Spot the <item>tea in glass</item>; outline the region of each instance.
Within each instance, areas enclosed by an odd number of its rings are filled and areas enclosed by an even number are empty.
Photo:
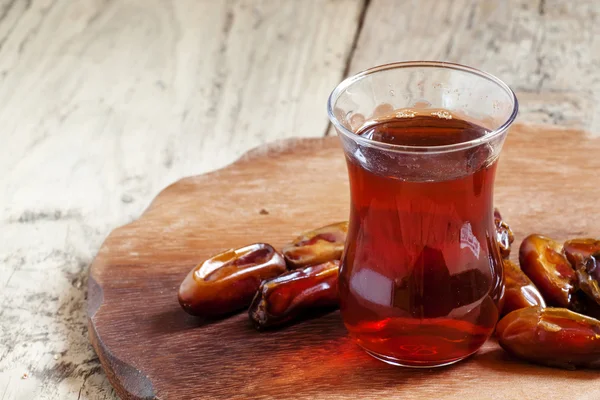
[[[493,185],[498,158],[508,127],[516,115],[516,99],[508,87],[492,77],[466,67],[434,63],[400,63],[369,70],[342,83],[330,97],[330,115],[342,142],[347,162],[350,185],[350,209],[349,228],[339,279],[340,308],[345,325],[355,341],[374,357],[395,365],[429,367],[451,364],[475,353],[492,334],[498,318],[498,303],[503,291],[501,257],[496,243],[493,210]]]

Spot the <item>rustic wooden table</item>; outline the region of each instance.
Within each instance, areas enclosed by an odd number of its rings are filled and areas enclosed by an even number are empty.
[[[104,238],[113,228],[137,218],[159,190],[180,177],[206,172],[229,164],[247,150],[265,142],[292,136],[315,137],[332,134],[324,111],[329,91],[345,76],[374,65],[401,60],[430,59],[460,62],[498,75],[516,90],[521,104],[520,122],[553,124],[600,133],[600,3],[596,0],[569,2],[558,0],[397,0],[249,0],[241,1],[193,0],[1,0],[0,5],[0,241],[0,399],[112,399],[116,398],[87,339],[85,302],[87,269]]]

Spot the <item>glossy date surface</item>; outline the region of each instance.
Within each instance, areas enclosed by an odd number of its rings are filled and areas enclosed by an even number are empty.
[[[528,307],[511,312],[498,323],[496,331],[500,345],[507,351],[517,357],[536,363],[549,366],[570,369],[581,367],[596,368],[600,367],[600,321],[571,311],[563,308],[552,308]]]
[[[502,315],[505,315],[515,310],[527,307],[536,306],[545,307],[546,303],[542,295],[534,284],[514,262],[508,260],[504,260],[504,282],[505,286],[504,303],[502,310]]]
[[[301,268],[291,271],[262,283],[249,309],[249,317],[257,329],[264,329],[284,324],[310,311],[327,311],[338,307],[338,300],[337,287],[339,271],[339,261],[330,261],[318,265]]]
[[[340,259],[343,251],[348,229],[348,222],[344,221],[324,226],[315,230],[305,232],[295,239],[294,241],[283,248],[282,252],[288,264],[291,269],[317,264]]]
[[[600,251],[580,261],[579,262],[576,267],[576,271],[579,282],[579,287],[588,297],[590,299],[596,302],[596,304],[600,304]]]
[[[569,240],[564,243],[564,251],[566,256],[569,261],[574,267],[586,258],[590,256],[595,253],[600,252],[600,240],[589,238],[578,238],[576,239]]]
[[[577,278],[575,271],[563,253],[563,246],[555,241],[542,235],[532,234],[525,238],[522,243],[519,250],[519,262],[522,270],[532,281],[542,294],[548,305],[568,308],[570,306],[573,294],[576,290]]]
[[[254,296],[262,281],[280,275],[287,270],[284,258],[272,246],[262,243],[257,243],[237,249],[231,249],[216,255],[193,268],[188,274],[180,286],[178,296],[180,304],[185,311],[193,315],[211,317],[228,314],[248,306]]]
[[[496,241],[498,245],[501,255],[503,259],[507,259],[510,255],[511,250],[511,246],[514,240],[514,234],[510,227],[503,219],[499,210],[496,207],[494,210],[494,223],[496,230]]]

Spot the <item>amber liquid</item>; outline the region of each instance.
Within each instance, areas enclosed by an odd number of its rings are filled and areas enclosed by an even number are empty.
[[[362,347],[376,357],[394,364],[425,367],[449,364],[466,357],[479,349],[492,333],[498,317],[497,302],[502,289],[500,256],[494,239],[492,191],[496,164],[486,143],[463,151],[445,153],[433,156],[416,168],[402,155],[391,157],[383,156],[375,150],[364,149],[360,159],[347,155],[351,194],[351,207],[349,231],[341,269],[339,285],[342,316],[349,332]],[[379,122],[361,130],[358,134],[380,142],[413,146],[439,146],[460,143],[485,136],[486,129],[456,118],[448,119],[428,115],[409,118],[395,118]],[[425,169],[434,173],[422,174]],[[394,169],[400,173],[389,174]]]

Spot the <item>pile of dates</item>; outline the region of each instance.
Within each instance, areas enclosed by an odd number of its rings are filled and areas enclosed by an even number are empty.
[[[495,209],[496,240],[503,259],[505,292],[500,302],[503,316],[495,329],[499,343],[505,350],[517,357],[536,363],[569,369],[580,367],[600,368],[600,247],[600,240],[588,239],[574,239],[561,244],[543,235],[533,234],[524,239],[519,250],[519,265],[509,260],[514,234]],[[320,314],[338,307],[337,286],[339,266],[348,228],[348,222],[339,222],[300,235],[279,252],[269,244],[259,243],[220,253],[198,265],[186,277],[179,288],[179,301],[184,310],[190,314],[203,317],[220,317],[245,309],[254,325],[260,330],[279,326],[308,315]]]
[[[496,223],[497,240],[504,258],[504,279],[505,289],[502,312],[504,316],[497,324],[496,335],[501,346],[515,356],[535,363],[568,369],[574,369],[578,367],[599,368],[600,362],[600,240],[590,239],[571,239],[562,244],[550,238],[537,234],[530,235],[523,240],[519,249],[519,266],[508,260],[511,240],[505,240],[508,246],[502,247],[501,237],[512,236],[510,229],[497,213]]]
[[[281,253],[268,244],[258,243],[218,254],[198,265],[186,276],[179,289],[179,302],[185,311],[195,316],[210,317],[224,316],[249,307],[249,318],[259,330],[278,326],[303,316],[332,310],[338,307],[337,287],[339,268],[339,263],[343,250],[348,228],[348,222],[341,222],[322,227],[316,230],[304,233],[282,249]]]

